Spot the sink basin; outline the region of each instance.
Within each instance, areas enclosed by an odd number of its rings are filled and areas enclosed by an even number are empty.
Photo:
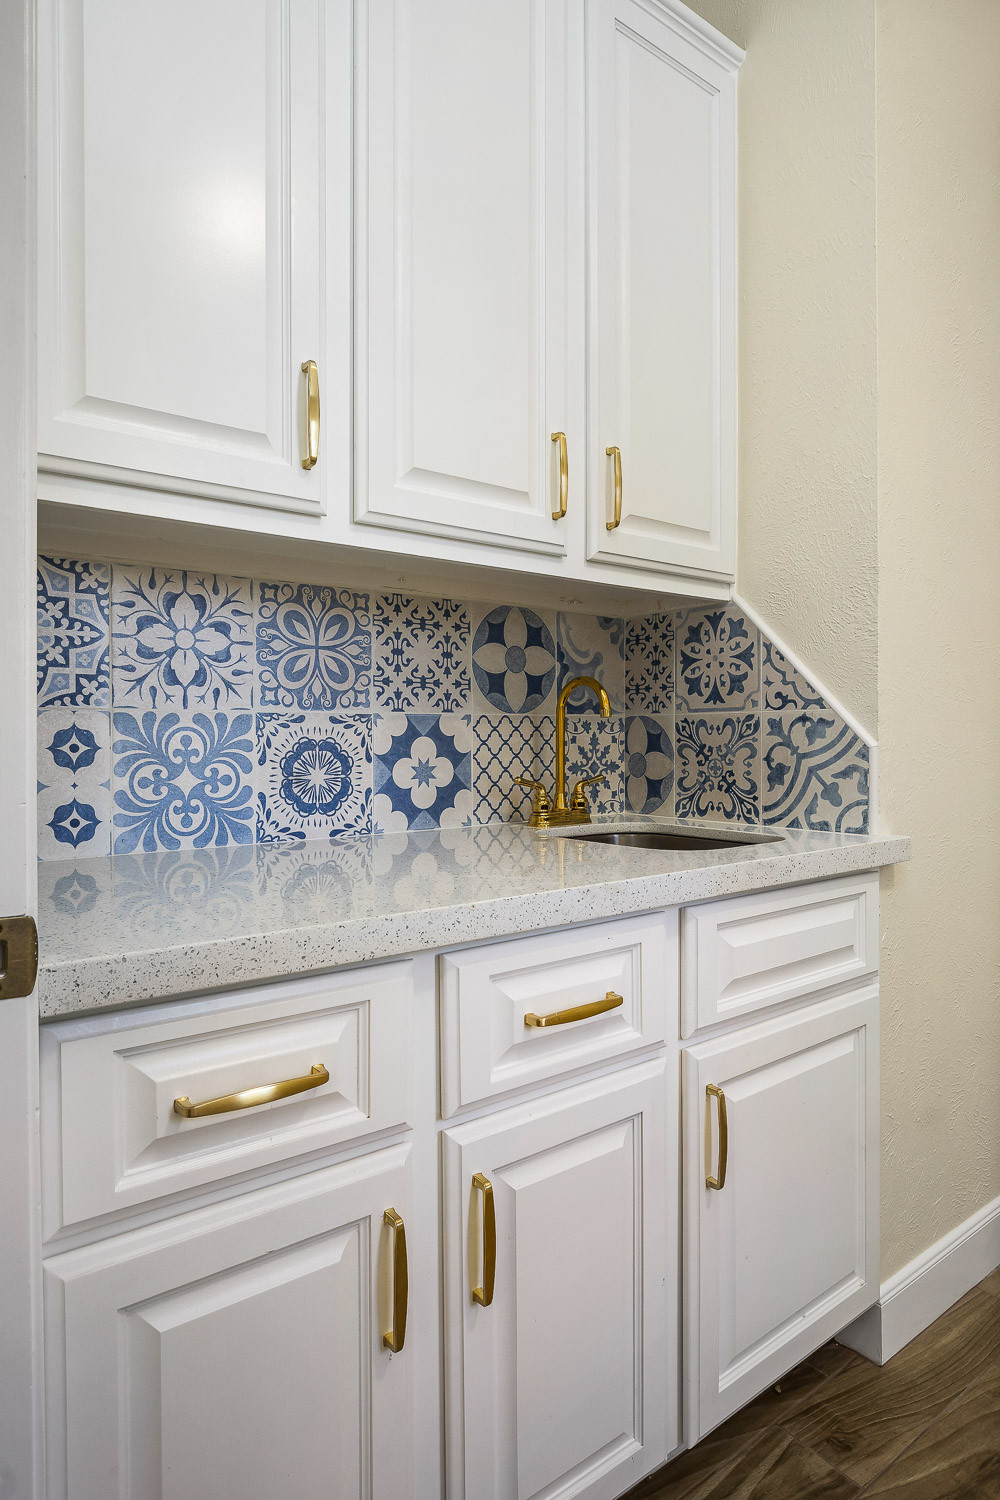
[[[735,848],[750,844],[780,841],[780,835],[755,835],[737,839],[698,834],[691,834],[662,830],[653,830],[622,832],[596,831],[574,835],[581,840],[624,847],[659,850],[683,850]]]

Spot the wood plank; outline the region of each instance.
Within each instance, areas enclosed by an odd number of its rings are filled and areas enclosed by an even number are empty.
[[[927,1429],[906,1452],[864,1492],[865,1496],[886,1500],[944,1500],[985,1500],[1000,1496],[1000,1368],[994,1367],[953,1406]]]
[[[780,1430],[772,1429],[758,1436],[739,1458],[711,1484],[696,1492],[696,1500],[808,1500],[850,1500],[861,1493],[858,1486]]]

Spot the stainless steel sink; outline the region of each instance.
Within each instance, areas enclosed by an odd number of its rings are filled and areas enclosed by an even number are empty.
[[[592,832],[571,835],[582,840],[624,847],[659,850],[682,850],[735,848],[751,844],[779,841],[781,836],[756,834],[739,839],[659,830],[617,832],[596,830]]]

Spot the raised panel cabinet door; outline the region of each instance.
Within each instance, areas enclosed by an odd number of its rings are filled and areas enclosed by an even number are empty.
[[[661,0],[587,0],[589,238],[590,242],[588,554],[591,558],[726,576],[733,574],[735,519],[735,218],[736,70],[743,54],[685,8]]]
[[[394,1310],[398,1230],[384,1218],[390,1208],[407,1224],[410,1218],[409,1149],[398,1146],[55,1257],[45,1264],[48,1341],[49,1497],[70,1500],[184,1500],[212,1496],[246,1500],[395,1500],[413,1493],[411,1399],[414,1374],[412,1340],[395,1353],[384,1346],[385,1333],[398,1333]]]
[[[324,510],[325,454],[338,423],[323,345],[324,288],[322,224],[323,178],[338,150],[350,161],[349,106],[342,112],[341,140],[326,131],[326,105],[351,89],[347,0],[55,0],[39,5],[39,467],[44,470],[314,513]],[[309,375],[301,366],[316,361],[321,415],[318,462],[309,468]]]
[[[574,207],[582,203],[582,167],[570,172],[570,121],[582,119],[582,65],[570,66],[582,40],[582,16],[573,0],[507,0],[501,5],[470,4],[465,0],[364,0],[357,15],[356,477],[355,518],[361,522],[557,553],[565,550],[566,529],[583,498],[582,393],[582,234],[572,232]],[[553,520],[560,507],[560,447],[555,432],[566,434],[569,516]]]
[[[878,990],[873,984],[836,999],[690,1047],[683,1054],[685,1441],[691,1445],[859,1315],[878,1296]]]
[[[676,1381],[676,1232],[669,1227],[677,1200],[676,1153],[669,1124],[666,1059],[660,1058],[450,1130],[444,1135],[446,1354],[446,1454],[449,1496],[466,1500],[527,1500],[554,1495],[610,1500],[660,1464],[675,1441]]]

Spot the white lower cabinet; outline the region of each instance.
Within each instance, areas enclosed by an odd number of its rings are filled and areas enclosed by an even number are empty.
[[[692,1444],[861,1313],[878,1295],[878,991],[870,986],[689,1047],[683,1055],[685,1443]]]
[[[450,1500],[537,1500],[551,1496],[610,1500],[664,1461],[675,1441],[676,1297],[676,1138],[669,1124],[670,1078],[664,1056],[446,1131],[444,1138],[444,1181],[447,1492]]]
[[[404,1241],[383,1216],[388,1208],[408,1222],[410,1206],[409,1146],[396,1146],[54,1257],[46,1262],[49,1374],[49,1500],[272,1500],[279,1495],[294,1500],[401,1500],[413,1492],[411,1400],[414,1360],[411,1340],[393,1354],[384,1345],[385,1334],[398,1331]]]

